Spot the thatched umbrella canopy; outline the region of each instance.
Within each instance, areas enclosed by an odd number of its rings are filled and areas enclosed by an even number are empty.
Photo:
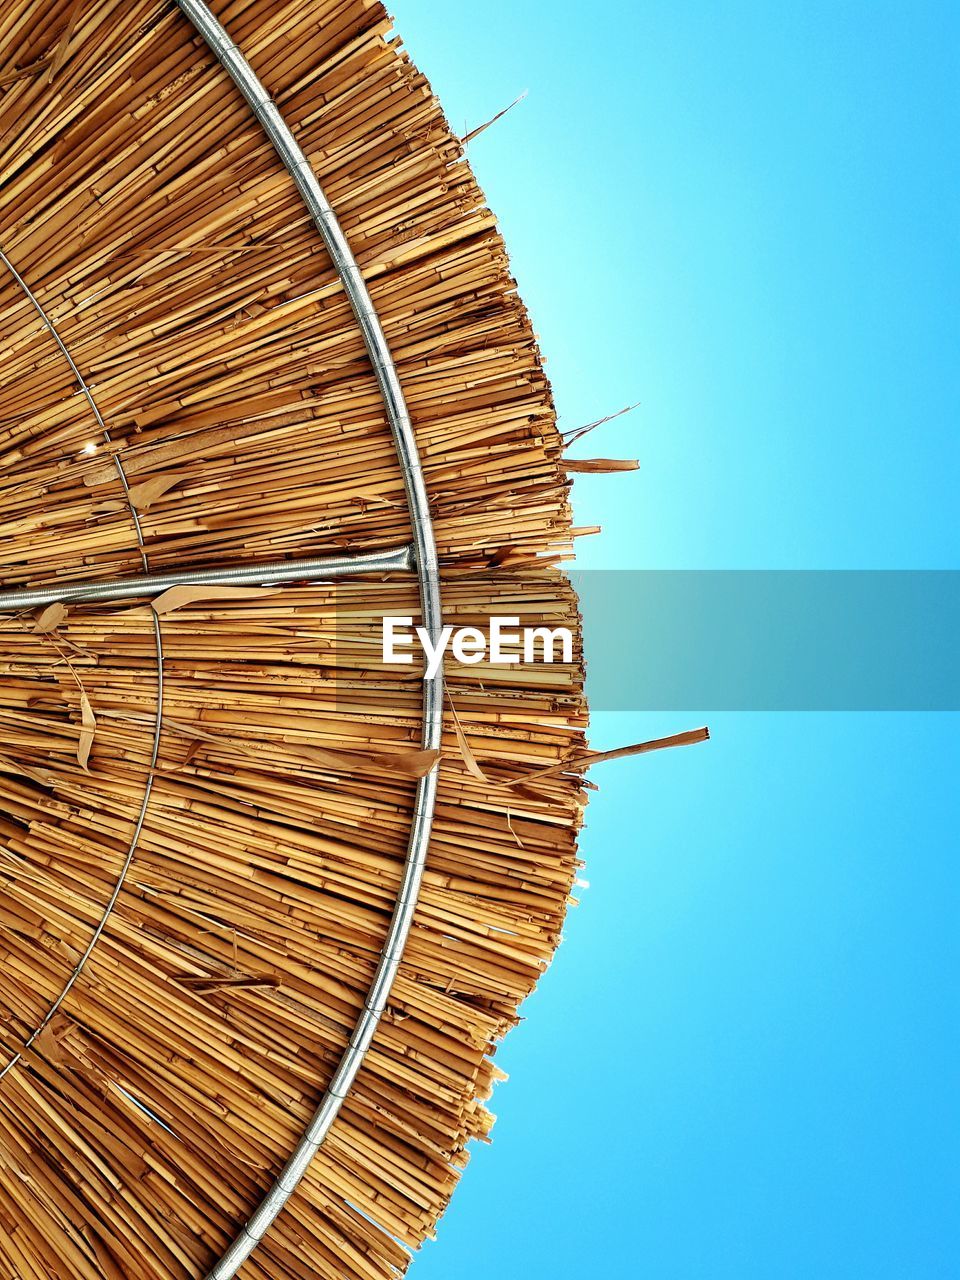
[[[362,0],[237,0],[212,6],[185,0],[6,0],[0,15],[0,1003],[0,1271],[23,1280],[224,1276],[373,1278],[398,1274],[444,1210],[472,1139],[488,1133],[493,1048],[553,955],[575,873],[585,718],[580,662],[540,667],[447,664],[446,686],[378,662],[382,614],[419,616],[428,628],[477,622],[493,611],[577,627],[576,601],[557,563],[572,550],[568,486],[547,380],[491,214],[427,84],[394,38],[382,7]]]

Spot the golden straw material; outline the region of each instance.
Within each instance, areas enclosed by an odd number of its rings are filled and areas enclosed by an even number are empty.
[[[422,673],[380,661],[382,615],[420,615],[411,574],[253,588],[172,588],[176,597],[0,613],[0,1155],[0,1273],[24,1280],[195,1280],[210,1272],[274,1182],[324,1095],[365,1006],[403,879],[418,782],[440,764],[435,820],[412,930],[372,1046],[306,1177],[243,1269],[243,1276],[375,1280],[400,1274],[448,1204],[473,1139],[489,1135],[494,1050],[552,957],[573,886],[588,764],[577,599],[560,567],[575,543],[562,441],[536,344],[491,213],[426,81],[410,62],[380,5],[362,0],[240,0],[212,5],[293,130],[342,226],[375,306],[410,411],[437,539],[445,623],[476,626],[498,613],[575,632],[570,663],[448,665],[441,753],[422,749]],[[7,0],[0,11],[0,491],[0,579],[5,590],[204,567],[390,550],[412,542],[403,471],[361,332],[319,232],[259,122],[186,16],[169,0]],[[595,459],[580,471],[633,465]]]

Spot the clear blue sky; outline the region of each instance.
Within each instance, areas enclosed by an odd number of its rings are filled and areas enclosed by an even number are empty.
[[[603,537],[582,543],[581,567],[698,568],[958,568],[958,65],[960,13],[955,4],[803,3],[455,4],[394,0],[398,26],[459,130],[482,122],[527,88],[529,99],[471,145],[471,157],[501,225],[546,355],[564,428],[580,425],[637,399],[643,407],[592,436],[584,453],[642,458],[638,475],[577,478],[578,521],[604,525]],[[960,1173],[958,1027],[957,717],[943,715],[603,714],[593,722],[593,744],[604,748],[711,721],[711,744],[599,768],[583,846],[591,886],[570,918],[558,959],[498,1057],[512,1079],[495,1094],[495,1143],[476,1154],[437,1238],[413,1264],[413,1280],[650,1276],[656,1280],[944,1280],[957,1274]]]

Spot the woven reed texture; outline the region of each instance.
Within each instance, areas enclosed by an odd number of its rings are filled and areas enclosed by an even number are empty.
[[[0,615],[0,1064],[24,1056],[0,1082],[0,1272],[26,1280],[202,1277],[281,1169],[324,1091],[364,1002],[398,891],[411,819],[421,718],[418,676],[379,663],[379,615],[418,613],[416,586],[407,579],[289,587],[194,601],[160,618],[166,683],[161,746],[146,818],[118,904],[78,981],[38,1041],[23,1049],[71,975],[117,881],[145,792],[157,706],[153,616],[147,603],[69,608],[65,616]],[[410,541],[402,476],[370,364],[339,280],[293,185],[239,94],[174,4],[155,0],[7,0],[0,12],[0,246],[56,326],[110,430],[107,444],[60,348],[12,275],[0,266],[0,577],[7,586],[126,575],[143,568],[133,522],[113,457],[122,459],[151,570],[372,550]],[[496,612],[578,629],[576,599],[559,565],[573,547],[566,472],[548,382],[492,216],[424,78],[410,62],[378,3],[257,0],[213,6],[295,130],[344,228],[376,303],[411,410],[437,529],[446,622],[470,625]],[[544,667],[447,666],[448,709],[437,814],[420,904],[400,976],[362,1072],[306,1180],[242,1274],[372,1280],[400,1274],[449,1201],[473,1138],[487,1137],[494,1050],[554,953],[576,870],[576,837],[585,797],[578,769],[544,770],[582,752],[586,722],[579,645],[572,664]]]

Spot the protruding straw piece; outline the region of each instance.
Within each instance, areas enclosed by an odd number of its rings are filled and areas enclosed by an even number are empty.
[[[526,98],[528,91],[524,90],[515,100],[483,124],[469,131],[460,138],[461,145],[465,146],[474,139],[506,115],[517,105]]]

